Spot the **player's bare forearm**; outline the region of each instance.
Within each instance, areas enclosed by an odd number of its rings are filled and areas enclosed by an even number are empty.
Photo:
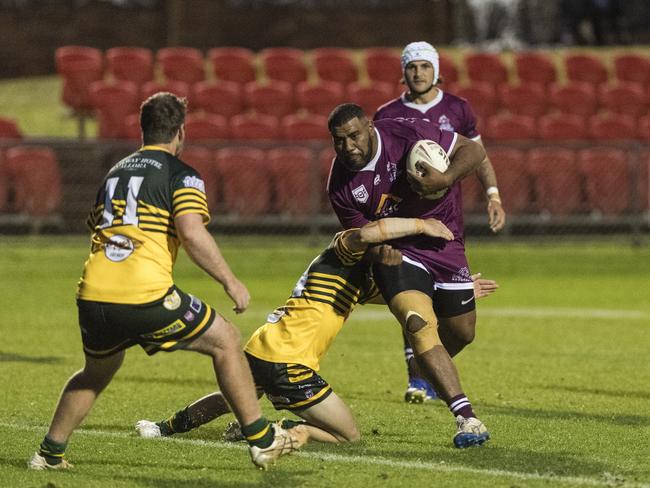
[[[448,240],[452,240],[454,236],[448,228],[441,222],[435,219],[399,218],[387,218],[371,222],[356,230],[347,234],[346,246],[353,251],[362,251],[370,244],[377,243],[409,236],[423,234],[433,237],[439,237]]]
[[[190,259],[214,279],[225,286],[236,279],[221,253],[216,242],[207,230],[203,224],[201,215],[197,214],[186,214],[175,219],[175,226],[177,230],[183,246]]]
[[[485,150],[481,144],[459,135],[454,149],[450,155],[450,166],[444,174],[447,178],[449,186],[478,169],[484,162],[488,158]]]
[[[497,187],[497,179],[495,171],[489,157],[486,157],[481,163],[477,169],[476,174],[481,184],[485,190],[492,187]]]

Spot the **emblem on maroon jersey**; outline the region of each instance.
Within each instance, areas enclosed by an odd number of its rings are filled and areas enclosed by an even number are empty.
[[[449,118],[445,115],[444,114],[440,116],[438,120],[438,124],[442,130],[453,131],[455,130],[451,123]]]
[[[352,190],[352,193],[354,197],[359,203],[366,203],[369,197],[369,194],[367,190],[363,184]]]

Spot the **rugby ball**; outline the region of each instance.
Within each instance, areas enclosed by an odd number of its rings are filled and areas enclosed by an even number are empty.
[[[450,163],[448,155],[440,145],[434,141],[430,140],[419,140],[410,150],[407,160],[407,170],[412,173],[415,173],[419,175],[423,174],[422,168],[427,166],[443,173],[448,169]],[[449,188],[445,188],[437,192],[422,197],[433,200],[442,198]]]

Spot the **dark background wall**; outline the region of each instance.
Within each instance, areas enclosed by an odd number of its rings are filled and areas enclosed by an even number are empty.
[[[351,48],[371,46],[399,46],[418,38],[440,44],[450,41],[447,2],[442,0],[331,2],[244,2],[221,0],[158,0],[136,3],[128,7],[120,7],[106,1],[62,1],[9,2],[0,4],[0,77],[10,77],[54,73],[54,50],[61,45],[78,44],[105,49],[113,46],[132,45],[155,49],[169,45],[183,45],[205,49],[218,46],[242,46],[257,50],[271,46],[291,46],[304,49],[328,46],[337,46]]]

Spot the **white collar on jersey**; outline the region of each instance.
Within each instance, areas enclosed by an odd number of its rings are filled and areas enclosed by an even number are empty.
[[[424,114],[430,109],[440,103],[443,97],[443,91],[438,88],[438,93],[435,98],[431,101],[425,104],[418,104],[407,101],[406,96],[407,92],[404,92],[400,97],[402,102],[405,106],[419,111]]]
[[[375,127],[374,129],[377,140],[377,150],[374,156],[371,161],[367,163],[364,167],[357,171],[374,171],[377,162],[380,156],[382,149],[382,140],[379,132]]]

